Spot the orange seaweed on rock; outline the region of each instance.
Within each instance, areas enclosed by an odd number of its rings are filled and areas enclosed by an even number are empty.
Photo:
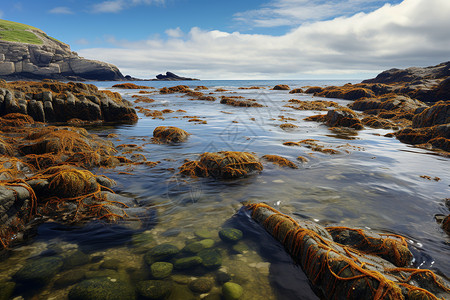
[[[190,91],[189,87],[185,85],[177,85],[179,86],[169,87],[164,87],[160,89],[160,94],[165,94],[180,93],[184,93]]]
[[[244,207],[251,211],[251,217],[284,246],[295,262],[299,264],[311,282],[317,295],[322,299],[436,299],[440,296],[445,295],[450,291],[444,280],[431,271],[403,268],[398,268],[378,256],[367,254],[349,246],[337,243],[327,231],[319,225],[311,222],[295,220],[291,217],[280,212],[265,204],[258,203],[254,204],[248,204]],[[374,248],[383,252],[393,252],[394,257],[404,255],[410,259],[410,251],[395,253],[400,248],[387,246],[381,242],[381,246],[377,243]],[[424,281],[415,281],[417,274],[427,274]],[[387,238],[393,240],[398,238],[402,248],[404,239],[391,235]]]
[[[255,101],[249,100],[237,100],[237,99],[233,97],[229,97],[223,96],[222,95],[220,103],[223,104],[240,107],[262,107],[264,106],[260,104]]]
[[[263,155],[262,158],[279,166],[283,167],[287,167],[295,169],[299,168],[298,167],[296,164],[289,160],[281,156],[275,155]]]
[[[30,126],[34,124],[35,124],[34,120],[31,116],[19,113],[11,113],[0,117],[0,126],[1,130],[7,132],[12,131],[16,131],[18,127]]]
[[[295,129],[293,128],[297,128],[300,127],[296,125],[291,123],[284,123],[278,126],[280,127],[280,128],[284,130]]]
[[[288,85],[282,84],[280,84],[275,86],[271,89],[274,90],[290,90],[290,87]]]
[[[340,87],[332,86],[324,88],[322,91],[314,93],[315,96],[330,98],[339,98],[349,100],[354,100],[362,98],[371,97],[375,97],[375,94],[371,90],[361,87],[356,86],[349,84]]]
[[[318,115],[309,117],[304,119],[306,121],[315,121],[324,122],[327,126],[332,127],[346,127],[351,128],[357,130],[363,129],[363,126],[358,118],[357,114],[349,108],[342,107],[338,109],[329,110],[326,115]]]
[[[310,87],[306,89],[305,93],[310,94],[314,94],[322,92],[324,89],[324,88],[316,86],[312,87]]]
[[[247,152],[222,151],[213,153],[207,152],[200,155],[200,159],[197,161],[188,161],[179,168],[181,174],[193,177],[211,177],[229,179],[243,177],[249,175],[254,172],[258,172],[263,170],[263,167],[256,156]]]
[[[289,92],[290,94],[299,93],[303,93],[303,89],[299,88],[295,88],[297,89],[294,89]]]
[[[316,110],[323,111],[328,110],[329,107],[333,107],[337,108],[340,107],[336,102],[332,101],[317,100],[309,101],[303,101],[295,99],[292,99],[288,101],[288,102],[295,105],[285,105],[285,107],[287,107],[298,110]]]
[[[113,88],[130,89],[147,89],[150,87],[144,86],[140,86],[133,83],[119,83],[121,84],[116,84],[112,86]]]
[[[158,143],[176,143],[183,142],[187,139],[190,134],[184,130],[173,126],[159,126],[154,129],[153,134],[153,141],[157,142]]]

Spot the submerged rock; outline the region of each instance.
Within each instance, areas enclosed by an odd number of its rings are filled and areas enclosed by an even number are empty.
[[[101,278],[94,278],[83,281],[77,284],[69,291],[68,298],[70,300],[120,300],[127,299],[131,300],[136,299],[134,288],[128,283],[121,280],[113,279],[106,277]]]
[[[232,244],[236,243],[240,240],[242,239],[243,235],[242,231],[234,228],[226,228],[219,231],[219,236],[221,239],[223,241],[227,243],[232,243]]]
[[[236,300],[240,299],[243,294],[243,287],[238,284],[230,282],[226,282],[223,286],[222,288],[222,292],[225,300]]]
[[[171,275],[173,268],[173,264],[172,264],[168,262],[154,262],[150,267],[152,277],[156,279],[162,279],[167,277]]]
[[[190,256],[192,257],[187,257],[178,259],[174,261],[174,268],[179,270],[188,269],[195,267],[201,264],[202,264],[203,261],[201,257],[197,256]]]
[[[149,265],[153,264],[154,262],[163,261],[167,261],[171,259],[181,251],[175,246],[171,244],[165,243],[154,247],[144,255],[144,261]]]
[[[63,265],[63,260],[58,257],[44,257],[28,261],[13,277],[15,281],[20,283],[25,284],[32,286],[42,286],[49,282],[57,273],[61,269]]]
[[[213,286],[213,282],[211,279],[205,278],[198,278],[191,282],[190,282],[188,286],[193,292],[201,294],[209,292],[212,288]]]
[[[202,264],[205,268],[212,269],[218,269],[222,264],[222,257],[219,251],[215,249],[207,249],[200,251],[198,255],[202,260]]]
[[[156,280],[148,280],[146,281],[142,281],[137,284],[137,290],[140,296],[141,296],[146,299],[162,299],[168,295],[169,295],[173,287],[173,286],[172,282],[168,281]]]

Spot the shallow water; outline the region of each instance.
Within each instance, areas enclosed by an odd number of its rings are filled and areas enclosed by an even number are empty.
[[[181,248],[193,238],[195,230],[206,229],[213,232],[213,238],[223,257],[221,270],[231,275],[233,280],[244,288],[243,299],[316,299],[301,269],[293,264],[280,245],[275,242],[240,209],[243,201],[265,202],[283,212],[325,224],[365,228],[407,236],[414,253],[416,267],[428,268],[450,277],[450,239],[434,220],[434,214],[449,214],[443,200],[450,197],[450,160],[432,152],[403,144],[393,138],[383,137],[389,131],[377,129],[364,129],[355,135],[334,133],[319,123],[302,121],[305,117],[324,112],[295,110],[284,107],[289,99],[310,100],[321,99],[310,95],[269,90],[276,84],[287,84],[292,88],[314,85],[341,85],[347,83],[340,81],[196,81],[192,82],[140,82],[136,84],[160,87],[184,84],[194,88],[199,85],[208,86],[202,92],[219,98],[215,102],[192,100],[182,94],[161,95],[157,93],[145,95],[156,102],[135,104],[145,108],[160,110],[166,109],[187,111],[164,114],[164,121],[139,114],[140,120],[136,125],[124,125],[89,129],[103,138],[112,133],[118,134],[117,139],[110,139],[116,144],[136,144],[142,148],[132,154],[142,153],[149,161],[161,161],[156,167],[138,166],[93,170],[98,174],[103,174],[117,181],[115,191],[135,197],[140,205],[152,208],[147,230],[143,233],[152,237],[152,245],[169,242]],[[90,256],[91,263],[74,268],[81,271],[99,270],[103,261],[114,258],[121,260],[116,272],[136,281],[145,277],[146,268],[143,263],[143,248],[132,241],[140,231],[94,223],[82,228],[74,229],[50,223],[40,226],[37,235],[31,244],[14,249],[12,256],[0,265],[0,279],[7,279],[21,267],[27,258],[47,253],[51,255],[79,248]],[[180,177],[176,171],[186,159],[194,159],[201,153],[221,150],[248,151],[258,155],[273,154],[281,155],[297,163],[298,169],[281,168],[264,162],[264,172],[243,179],[222,181],[210,179],[192,179]],[[192,134],[187,142],[177,145],[164,145],[150,143],[154,128],[161,125],[177,126]],[[59,287],[54,282],[65,275],[65,270],[40,291],[16,291],[15,296],[43,299],[65,299],[71,286]],[[217,231],[228,225],[243,229],[246,250],[238,255],[218,239]],[[315,139],[328,148],[339,150],[339,154],[331,155],[312,151],[308,147],[285,147],[282,142]],[[242,96],[256,100],[267,107],[255,108],[233,107],[219,103],[221,95]],[[132,96],[140,91],[110,88],[115,82],[95,82],[98,87],[120,92],[124,98],[133,101]],[[287,131],[280,128],[281,116],[296,119],[289,122],[299,127]],[[176,280],[183,283],[183,277],[213,276],[213,274],[190,274],[185,272],[177,275]],[[204,124],[191,122],[182,116],[195,116],[208,122]],[[439,181],[422,179],[421,175],[440,177]],[[299,156],[307,157],[310,161],[303,164],[295,159]],[[238,89],[238,87],[261,86],[265,89]],[[334,100],[344,106],[350,101]],[[229,90],[222,92],[214,92],[218,88]],[[219,286],[214,286],[213,293],[219,291]]]

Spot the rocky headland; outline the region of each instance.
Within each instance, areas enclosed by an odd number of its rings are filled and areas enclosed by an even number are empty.
[[[125,80],[125,78],[116,66],[104,62],[86,59],[81,57],[75,52],[71,51],[70,46],[51,37],[41,30],[27,25],[4,20],[0,20],[0,79],[11,80],[21,80],[26,79],[31,80],[48,79],[71,80]]]

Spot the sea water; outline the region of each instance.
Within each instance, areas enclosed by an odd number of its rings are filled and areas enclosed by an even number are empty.
[[[169,242],[181,248],[195,237],[195,232],[201,229],[211,232],[223,258],[221,270],[230,275],[233,282],[240,284],[244,289],[243,299],[316,299],[303,272],[291,260],[282,247],[249,218],[240,208],[244,202],[264,202],[285,213],[322,224],[362,228],[379,232],[400,234],[406,237],[415,257],[414,267],[429,268],[445,276],[450,276],[450,239],[434,220],[435,214],[449,214],[443,202],[450,197],[450,159],[438,155],[434,152],[417,148],[384,136],[389,130],[366,128],[356,133],[334,133],[321,123],[303,121],[306,117],[325,112],[296,110],[285,107],[290,99],[308,101],[325,99],[307,94],[291,94],[287,91],[271,90],[277,84],[288,84],[291,89],[309,86],[342,85],[351,81],[297,81],[206,80],[202,81],[167,82],[154,81],[133,83],[155,88],[153,93],[140,95],[155,99],[153,103],[139,103],[133,105],[154,110],[170,109],[175,112],[163,114],[164,119],[152,118],[139,114],[139,121],[133,125],[119,125],[88,128],[90,132],[105,138],[112,133],[118,136],[110,141],[116,144],[136,144],[140,149],[133,154],[142,154],[150,161],[160,162],[155,166],[132,166],[92,170],[97,174],[103,174],[117,181],[116,192],[135,198],[140,205],[151,208],[153,212],[152,224],[143,233],[152,237],[153,245]],[[0,269],[0,279],[9,279],[31,257],[41,255],[57,246],[69,249],[79,248],[90,255],[90,264],[76,267],[85,272],[98,270],[102,262],[109,259],[119,259],[117,272],[125,274],[132,280],[142,278],[135,274],[145,273],[144,253],[133,244],[133,238],[143,231],[115,226],[95,226],[75,229],[48,223],[40,226],[37,235],[29,244],[14,249],[11,257],[2,262]],[[248,151],[260,157],[266,154],[277,154],[296,162],[298,169],[282,168],[266,162],[262,172],[246,178],[230,180],[219,180],[208,178],[186,178],[178,174],[178,168],[187,160],[195,160],[201,153],[217,151]],[[186,142],[172,145],[151,143],[153,130],[160,125],[179,127],[192,134]],[[14,295],[42,299],[65,299],[71,286],[58,287],[54,282],[65,275],[63,271],[44,288],[30,293],[17,291]],[[222,245],[216,233],[226,225],[244,230],[243,251],[235,252]],[[186,85],[193,89],[200,85],[209,89],[199,91],[217,98],[215,102],[192,100],[184,94],[159,94],[158,88],[180,85]],[[305,146],[283,146],[286,141],[313,139],[326,148],[338,150],[338,154],[331,155],[313,151]],[[254,99],[265,107],[236,107],[220,104],[220,96],[241,96],[247,99]],[[117,82],[91,82],[100,88],[119,92],[123,98],[133,102],[139,90],[131,90],[112,88]],[[214,275],[185,273],[175,274],[177,281],[189,281],[196,277]],[[298,127],[287,130],[280,128],[284,121],[282,116]],[[350,101],[326,98],[346,106]],[[188,121],[194,117],[204,120],[206,124]],[[297,160],[298,156],[306,157],[309,162],[303,163]],[[440,180],[428,180],[419,176],[429,176]],[[212,293],[221,291],[217,284]],[[255,86],[261,89],[241,89]]]

